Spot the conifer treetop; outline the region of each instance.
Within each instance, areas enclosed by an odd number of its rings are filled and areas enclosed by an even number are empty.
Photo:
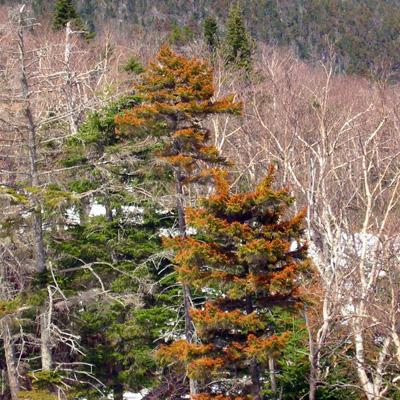
[[[239,2],[232,4],[230,9],[226,25],[227,32],[225,42],[225,53],[227,64],[234,65],[240,68],[243,68],[247,70],[251,69],[251,60],[253,48],[252,42],[244,21],[242,10]]]
[[[203,27],[204,31],[204,38],[207,45],[210,51],[213,52],[215,51],[218,44],[219,39],[218,36],[218,26],[217,22],[215,18],[211,16],[208,16],[204,21]]]
[[[196,237],[165,239],[165,243],[177,252],[175,260],[180,279],[193,286],[213,285],[227,291],[227,296],[235,300],[242,300],[251,293],[260,304],[265,304],[270,300],[290,299],[292,303],[296,301],[298,282],[294,278],[299,272],[308,267],[307,244],[302,238],[304,231],[304,210],[292,217],[284,217],[294,200],[287,189],[276,190],[272,186],[274,174],[272,168],[267,176],[254,191],[231,194],[225,172],[218,170],[212,170],[217,186],[215,193],[201,200],[201,207],[186,209],[187,223],[197,231]]]
[[[119,128],[118,134],[122,137],[139,136],[152,137],[160,143],[160,151],[156,154],[173,167],[191,174],[195,164],[199,161],[218,164],[224,161],[215,147],[207,144],[210,138],[210,131],[201,123],[210,115],[221,113],[240,114],[243,104],[234,100],[234,96],[228,96],[221,99],[214,99],[213,70],[205,61],[187,58],[174,52],[167,46],[163,46],[154,61],[150,63],[146,71],[142,74],[140,83],[134,86],[135,93],[142,99],[142,103],[118,115],[115,120]]]
[[[54,13],[54,17],[53,26],[55,30],[59,30],[64,28],[69,21],[75,21],[78,25],[82,25],[82,22],[78,13],[72,1],[73,0],[58,0],[55,4]]]
[[[212,69],[207,62],[199,60],[186,58],[172,51],[168,46],[164,45],[159,52],[154,61],[150,63],[149,67],[142,76],[142,81],[134,87],[135,91],[144,100],[141,107],[137,107],[117,118],[117,122],[122,125],[142,126],[147,122],[144,117],[154,116],[158,114],[165,114],[169,115],[180,114],[187,118],[192,114],[203,114],[226,113],[240,114],[243,104],[234,101],[233,96],[229,96],[218,100],[213,100],[214,93],[213,74]]]

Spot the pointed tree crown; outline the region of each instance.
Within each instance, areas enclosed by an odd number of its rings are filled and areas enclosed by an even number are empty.
[[[155,59],[141,77],[141,82],[134,86],[136,93],[142,100],[141,104],[122,113],[116,117],[120,136],[142,136],[155,138],[160,144],[157,155],[173,167],[178,168],[191,174],[195,165],[200,161],[215,163],[223,161],[215,147],[207,144],[210,138],[210,132],[201,122],[211,115],[221,113],[240,114],[242,106],[240,102],[235,102],[233,95],[218,100],[214,99],[213,71],[207,63],[199,60],[186,58],[173,52],[169,47],[163,46]]]
[[[69,21],[73,21],[78,27],[82,27],[83,25],[82,21],[72,1],[70,0],[57,0],[54,10],[54,15],[53,26],[55,30],[61,30],[66,26]]]
[[[206,43],[208,47],[211,52],[215,52],[216,48],[217,48],[219,39],[218,36],[218,26],[217,22],[215,18],[211,16],[208,16],[204,21],[204,27],[203,25],[204,32],[204,38]]]
[[[239,68],[250,69],[251,65],[251,60],[253,48],[251,39],[245,24],[241,7],[239,3],[236,3],[231,6],[228,17],[226,26],[225,53],[226,61],[228,64],[235,65]]]

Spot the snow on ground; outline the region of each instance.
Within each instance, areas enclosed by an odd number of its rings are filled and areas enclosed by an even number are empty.
[[[178,232],[180,232],[178,228],[161,228],[159,231],[159,235],[162,236],[175,237],[179,235],[180,233]],[[196,229],[192,227],[188,226],[190,227],[187,227],[186,232],[187,235],[193,235],[197,233]]]
[[[135,393],[127,392],[124,395],[124,400],[141,400],[143,397],[143,395],[139,393]]]
[[[124,214],[127,218],[130,217],[135,222],[140,222],[141,218],[140,216],[144,213],[144,208],[133,205],[131,206],[122,206],[121,208]],[[89,215],[90,217],[105,216],[106,214],[106,209],[104,205],[95,202],[90,205]],[[79,214],[76,209],[72,207],[66,210],[67,221],[72,224],[80,224],[80,219]]]
[[[106,215],[106,209],[104,205],[99,204],[95,202],[95,203],[92,204],[91,207],[89,214],[91,216],[102,216]]]
[[[67,222],[70,224],[79,224],[80,222],[79,214],[78,214],[74,208],[70,208],[66,210],[66,212]]]
[[[124,400],[139,400],[143,399],[143,397],[147,392],[148,391],[144,390],[139,393],[127,392],[124,393]],[[113,398],[112,394],[108,396],[108,399],[112,400]]]

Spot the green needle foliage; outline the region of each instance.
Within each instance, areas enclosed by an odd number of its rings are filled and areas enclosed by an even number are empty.
[[[53,29],[57,31],[61,30],[65,28],[68,22],[72,22],[73,29],[77,30],[82,32],[85,39],[88,40],[93,39],[95,33],[92,29],[88,29],[87,25],[85,24],[80,15],[77,11],[74,4],[71,0],[57,0],[57,1],[54,7]]]
[[[96,391],[90,386],[83,385],[77,388],[76,395],[92,398],[100,396],[98,389],[113,393],[115,399],[121,399],[124,390],[135,391],[151,387],[156,381],[156,366],[151,353],[161,337],[168,334],[175,320],[176,300],[180,298],[179,289],[175,284],[175,279],[169,268],[169,262],[161,244],[162,233],[172,228],[175,220],[175,211],[158,202],[158,196],[166,192],[171,177],[152,162],[153,145],[134,138],[128,142],[116,135],[115,115],[138,105],[141,98],[128,96],[90,115],[77,136],[70,140],[64,164],[75,168],[67,183],[75,198],[81,199],[72,204],[75,219],[79,218],[79,223],[71,221],[59,235],[53,235],[52,245],[57,255],[59,285],[72,299],[78,296],[83,299],[71,318],[81,338],[81,345],[85,353],[80,361],[94,365],[93,375],[105,384],[105,388],[95,385]],[[93,205],[104,210],[102,215],[92,216]]]
[[[69,21],[72,21],[78,25],[82,25],[82,21],[72,1],[70,0],[57,0],[54,7],[54,15],[53,26],[55,30],[60,30],[64,28]]]
[[[152,351],[160,337],[169,330],[168,323],[174,319],[173,302],[168,293],[161,293],[171,282],[164,270],[168,271],[168,261],[161,253],[159,229],[171,227],[172,215],[156,214],[150,206],[141,208],[141,212],[121,213],[109,221],[106,216],[90,217],[87,223],[68,228],[68,239],[57,244],[60,256],[59,269],[66,292],[72,288],[81,293],[96,289],[100,290],[99,285],[100,280],[108,292],[107,296],[101,295],[89,303],[82,306],[74,315],[74,322],[82,339],[81,344],[86,354],[82,361],[94,364],[94,375],[106,385],[106,391],[113,391],[115,397],[125,390],[139,390],[150,387],[155,383],[156,366],[152,357]],[[95,395],[87,388],[83,387],[81,393]],[[133,204],[120,198],[119,204]]]
[[[204,21],[203,29],[204,39],[208,47],[211,54],[214,54],[219,44],[219,35],[218,26],[217,22],[215,18],[211,16],[208,16]]]
[[[226,25],[225,54],[227,64],[248,70],[251,70],[251,62],[253,46],[250,36],[246,28],[241,7],[239,3],[231,5]]]

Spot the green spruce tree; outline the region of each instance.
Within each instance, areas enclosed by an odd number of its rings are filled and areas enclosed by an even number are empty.
[[[150,144],[136,140],[127,141],[116,134],[115,115],[129,108],[137,106],[141,98],[128,96],[89,115],[77,135],[71,138],[67,147],[64,165],[71,168],[71,173],[65,184],[75,200],[66,211],[67,221],[64,229],[52,235],[51,247],[56,256],[57,277],[61,289],[68,294],[68,301],[75,332],[78,332],[84,355],[79,358],[69,358],[68,362],[82,363],[93,365],[92,375],[97,379],[74,386],[73,395],[90,399],[102,398],[101,393],[112,393],[114,400],[122,400],[124,390],[137,391],[150,387],[157,382],[156,367],[152,354],[158,339],[168,332],[174,324],[177,301],[181,296],[161,245],[162,232],[171,229],[176,219],[175,212],[157,202],[171,178],[151,162],[154,150]],[[94,207],[102,211],[99,215],[93,215]],[[75,301],[79,297],[79,306]],[[150,188],[153,196],[149,195]]]
[[[242,10],[240,4],[236,3],[231,6],[226,25],[225,52],[226,64],[249,70],[251,67],[251,62],[253,46],[250,35],[246,28]]]
[[[83,24],[82,20],[75,7],[72,0],[57,0],[54,9],[54,14],[53,27],[55,30],[59,30],[64,29],[68,22],[72,21],[77,28],[83,28]]]
[[[215,52],[218,46],[219,42],[219,37],[218,26],[217,22],[215,18],[211,16],[208,16],[204,21],[204,26],[203,24],[204,32],[203,30],[204,38],[204,39],[212,55],[216,53]]]

